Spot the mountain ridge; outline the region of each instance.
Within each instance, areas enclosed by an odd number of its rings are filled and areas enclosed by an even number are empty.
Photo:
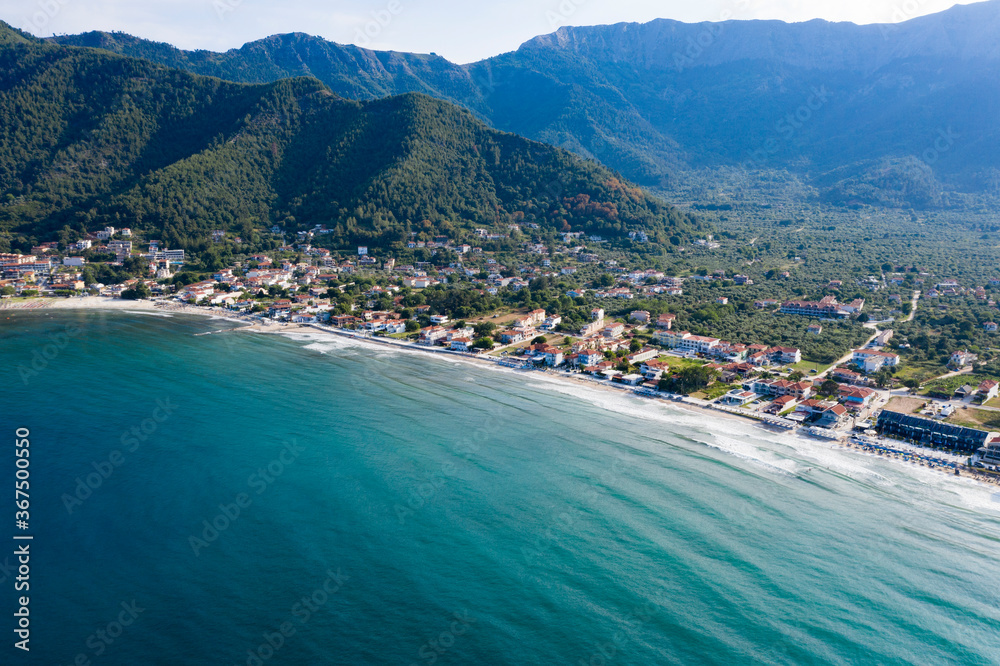
[[[718,167],[737,168],[755,172],[787,171],[814,184],[827,183],[825,176],[852,164],[855,177],[888,160],[900,166],[921,159],[944,190],[977,193],[984,178],[1000,165],[1000,137],[993,121],[1000,112],[1000,87],[993,72],[1000,46],[991,35],[1000,34],[1000,0],[991,0],[893,24],[865,25],[819,21],[791,24],[774,21],[734,21],[693,24],[661,19],[649,23],[565,28],[527,41],[514,51],[468,65],[457,65],[437,56],[374,51],[331,43],[302,33],[274,36],[222,53],[169,51],[134,38],[99,33],[55,38],[59,42],[91,45],[230,80],[261,82],[305,73],[319,78],[338,94],[354,99],[370,99],[407,92],[419,92],[462,105],[495,128],[556,145],[601,162],[643,185],[669,188],[676,176]],[[823,87],[831,93],[818,109],[807,109],[808,121],[787,123]],[[944,152],[932,150],[938,133],[950,130],[960,138]],[[836,185],[822,189],[830,197]]]
[[[297,77],[264,84],[231,83],[96,49],[24,42],[0,44],[0,210],[0,229],[14,235],[21,246],[62,233],[80,233],[107,225],[149,229],[173,246],[196,249],[212,228],[250,235],[275,223],[290,230],[324,224],[331,229],[330,239],[340,244],[398,245],[409,238],[519,222],[538,224],[542,230],[578,229],[617,238],[642,230],[664,243],[675,233],[687,238],[701,223],[635,188],[607,168],[552,147],[488,128],[466,110],[417,92],[365,102],[340,97],[315,78]]]

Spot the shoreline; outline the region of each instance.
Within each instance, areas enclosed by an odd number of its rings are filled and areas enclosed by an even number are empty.
[[[241,323],[249,327],[256,325],[250,316],[215,307],[209,308],[193,306],[178,302],[155,299],[127,300],[111,297],[91,296],[64,298],[40,298],[12,303],[0,302],[0,311],[16,312],[61,311],[79,310],[92,311],[105,310],[123,312],[134,311],[179,313],[219,319],[224,319]]]
[[[171,301],[155,300],[124,301],[118,298],[89,296],[61,299],[37,299],[19,302],[13,307],[0,306],[0,311],[79,310],[108,310],[126,313],[130,310],[187,314],[231,321],[241,325],[235,328],[204,332],[195,335],[209,335],[227,332],[243,332],[264,334],[313,333],[347,338],[359,342],[402,350],[447,356],[461,360],[502,368],[499,358],[476,355],[435,347],[422,346],[389,338],[368,336],[319,324],[279,323],[257,316],[236,313],[222,308],[204,308]],[[690,414],[711,413],[713,417],[753,424],[771,433],[795,435],[798,439],[815,444],[822,441],[798,430],[788,430],[751,416],[716,408],[709,403],[684,396],[676,400],[660,396],[641,396],[629,387],[622,387],[572,374],[532,370],[553,381],[565,381],[576,385],[613,393],[652,400],[677,408]],[[885,453],[866,449],[851,442],[847,433],[839,438],[828,440],[832,447],[919,466],[928,466]],[[957,478],[970,480],[978,485],[1000,486],[1000,479],[964,466]],[[938,468],[928,468],[948,477],[957,477]],[[932,456],[935,450],[916,447],[924,451],[923,455]]]
[[[760,425],[768,425],[763,422],[712,408],[707,403],[691,398],[685,398],[681,400],[671,400],[661,396],[640,396],[629,387],[622,387],[575,375],[533,370],[523,370],[523,372],[540,373],[540,376],[556,381],[568,381],[590,388],[638,398],[643,397],[677,407],[692,414],[700,414],[702,409],[724,418],[745,423],[752,421]],[[482,355],[476,355],[439,348],[401,342],[390,338],[365,336],[316,324],[303,324],[294,329],[276,329],[260,331],[266,333],[280,334],[300,330],[310,330],[325,334],[348,338],[360,342],[390,347],[397,349],[447,356],[496,368],[503,368],[499,359],[493,360]],[[515,368],[505,368],[517,373]]]
[[[543,376],[555,381],[568,381],[582,386],[638,398],[643,397],[676,407],[691,414],[711,412],[713,416],[734,420],[746,424],[750,422],[770,432],[794,435],[799,440],[815,444],[824,442],[798,430],[786,430],[751,417],[715,408],[709,403],[689,398],[677,401],[658,396],[641,396],[627,388],[574,375],[543,372]],[[970,480],[978,486],[1000,486],[1000,478],[979,472],[962,464],[961,474],[957,475],[938,466],[931,466],[919,460],[912,460],[890,453],[868,449],[852,442],[848,433],[835,440],[827,440],[832,448],[853,451],[871,457],[876,457],[925,468],[946,477]],[[499,363],[482,357],[438,348],[426,347],[385,338],[374,338],[316,324],[304,324],[299,329],[311,329],[317,332],[395,348],[435,354],[441,354],[499,367]],[[911,455],[931,457],[935,455],[936,450],[899,443],[898,447],[914,449]],[[274,330],[266,332],[280,334],[288,331]],[[887,440],[886,444],[898,445],[892,440]]]

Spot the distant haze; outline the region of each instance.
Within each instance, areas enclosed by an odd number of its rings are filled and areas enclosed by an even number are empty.
[[[472,3],[455,0],[344,0],[334,3],[324,0],[301,0],[281,3],[251,0],[0,0],[0,18],[37,36],[92,31],[119,31],[188,49],[227,50],[275,33],[304,32],[344,44],[355,44],[375,49],[426,53],[435,52],[455,62],[467,63],[516,49],[524,41],[567,25],[593,25],[623,22],[645,22],[659,17],[691,22],[737,19],[779,19],[792,22],[820,19],[861,23],[893,23],[944,10],[959,3],[948,0],[704,0],[510,0],[496,3]]]

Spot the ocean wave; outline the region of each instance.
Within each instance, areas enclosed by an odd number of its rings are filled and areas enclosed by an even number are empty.
[[[158,317],[173,318],[172,314],[162,312],[145,310],[121,310],[121,312],[132,314],[144,315]]]
[[[759,436],[765,432],[754,423],[741,421],[731,418],[706,419],[711,413],[700,414],[692,409],[680,407],[628,394],[617,394],[615,389],[598,385],[592,387],[563,379],[539,375],[532,378],[537,387],[550,390],[582,400],[600,409],[635,418],[659,423],[687,430],[686,434],[692,441],[734,456],[779,474],[796,475],[801,471],[801,467],[795,460],[783,457],[769,448],[762,448],[761,444],[772,443],[772,439]]]
[[[516,370],[475,360],[441,354],[422,354],[424,358],[445,362],[450,365],[471,365],[485,372],[498,372],[521,381],[530,388],[568,396],[601,410],[635,419],[666,425],[679,436],[734,457],[775,474],[800,477],[816,468],[864,484],[871,484],[900,493],[908,486],[932,487],[951,494],[965,507],[975,510],[1000,511],[1000,500],[991,496],[997,491],[964,477],[952,477],[938,470],[887,459],[847,447],[842,447],[795,432],[781,432],[769,429],[758,423],[712,412],[693,406],[685,407],[634,395],[596,382],[592,385],[566,377]],[[350,351],[383,354],[400,354],[411,350],[318,331],[309,332],[298,330],[279,333],[294,341],[307,343],[303,348],[323,354]]]
[[[318,331],[309,331],[301,329],[286,331],[276,331],[275,333],[295,342],[306,343],[302,348],[325,354],[333,352],[359,352],[372,353],[380,355],[397,355],[406,351],[392,346],[375,343],[356,338]]]
[[[898,485],[904,479],[926,484],[932,481],[947,487],[955,484],[956,478],[949,477],[938,470],[889,460],[846,447],[831,446],[830,442],[812,438],[797,432],[777,432],[756,423],[701,410],[697,407],[683,407],[628,394],[597,384],[591,386],[568,379],[537,374],[530,377],[536,388],[555,392],[581,400],[597,408],[633,418],[667,424],[674,428],[684,428],[693,441],[778,473],[799,476],[817,468],[863,483],[873,484],[886,488]],[[989,492],[979,487],[976,504],[990,503]]]

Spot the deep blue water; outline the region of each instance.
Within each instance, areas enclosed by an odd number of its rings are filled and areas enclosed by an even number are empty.
[[[12,313],[0,315],[0,424],[6,439],[0,457],[0,538],[0,564],[14,552],[14,430],[31,431],[31,659],[15,649],[13,576],[0,583],[5,619],[0,664],[70,664],[174,664],[998,664],[1000,654],[1000,498],[968,482],[732,421],[544,378],[346,342],[248,334],[194,335],[226,324],[194,317],[109,313]]]

